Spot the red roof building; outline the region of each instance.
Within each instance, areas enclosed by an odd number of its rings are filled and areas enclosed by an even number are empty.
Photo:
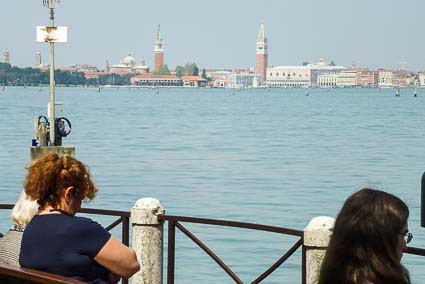
[[[182,76],[181,79],[183,82],[183,87],[205,87],[207,84],[208,80],[205,79],[199,76]]]

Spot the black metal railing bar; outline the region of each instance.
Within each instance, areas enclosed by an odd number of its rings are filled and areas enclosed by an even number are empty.
[[[168,284],[174,284],[175,262],[175,228],[177,228],[194,242],[216,262],[236,283],[240,284],[244,283],[220,258],[200,240],[179,222],[203,224],[211,225],[232,227],[270,232],[301,237],[298,241],[281,257],[269,268],[252,282],[252,284],[258,284],[271,274],[303,245],[303,231],[280,227],[252,223],[223,220],[191,217],[166,215],[161,215],[157,217],[161,220],[169,222],[168,227],[168,261],[167,278]],[[302,260],[302,283],[305,284],[306,279],[305,275],[305,251],[303,247]]]
[[[243,283],[241,279],[212,251],[200,240],[179,222],[195,223],[199,224],[221,226],[231,227],[264,231],[300,237],[298,241],[280,258],[268,269],[251,283],[256,284],[262,281],[283,263],[300,247],[302,247],[302,283],[306,283],[306,274],[305,262],[307,248],[302,244],[304,231],[287,228],[265,225],[254,223],[241,222],[225,220],[181,216],[165,215],[159,215],[158,219],[168,223],[168,255],[167,284],[174,284],[175,256],[175,229],[176,227],[199,246],[203,250],[238,284]],[[78,211],[87,214],[92,214],[110,216],[117,216],[119,218],[105,228],[109,231],[122,223],[122,242],[129,246],[130,212],[113,210],[83,208]],[[425,249],[414,247],[407,247],[404,253],[421,256],[425,256]],[[3,209],[9,210],[13,208],[14,204],[0,204],[0,210]],[[122,279],[124,284],[128,283],[128,279]],[[0,237],[4,236],[0,231]]]
[[[239,284],[243,284],[243,282],[226,264],[210,249],[200,240],[187,229],[184,226],[177,222],[175,222],[175,226],[193,241],[212,258],[234,281]]]
[[[304,232],[301,230],[292,229],[288,228],[273,226],[254,223],[242,222],[225,220],[215,219],[202,218],[181,216],[167,215],[159,215],[157,219],[167,221],[172,220],[180,222],[196,223],[201,224],[222,226],[242,228],[245,229],[250,229],[263,231],[289,235],[302,237]]]
[[[259,283],[272,273],[291,256],[292,256],[299,247],[302,246],[303,242],[303,238],[301,238],[279,259],[268,269],[256,279],[251,283],[255,284]],[[302,273],[306,272],[303,268]],[[306,283],[302,279],[303,284]],[[304,275],[303,278],[301,278],[304,279]]]

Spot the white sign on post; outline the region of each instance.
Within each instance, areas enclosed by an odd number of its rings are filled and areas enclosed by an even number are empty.
[[[65,26],[54,27],[44,26],[37,26],[37,42],[63,42],[61,43],[67,42],[67,27]]]

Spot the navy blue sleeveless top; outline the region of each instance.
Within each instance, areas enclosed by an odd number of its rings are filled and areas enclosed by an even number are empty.
[[[26,227],[23,234],[19,261],[21,266],[24,267],[48,272],[92,283],[101,284],[108,284],[108,270],[94,261],[94,258],[110,238],[110,233],[103,228],[100,224],[88,218],[71,216],[60,214],[47,214],[45,215],[36,215]]]

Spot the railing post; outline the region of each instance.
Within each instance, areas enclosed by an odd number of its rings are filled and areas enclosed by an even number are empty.
[[[151,198],[140,198],[131,210],[132,236],[132,246],[135,250],[141,267],[140,271],[132,277],[132,284],[163,284],[163,222],[158,220],[158,215],[163,214],[165,210],[157,199]]]
[[[420,218],[421,226],[424,227],[425,227],[425,171],[422,176],[421,183],[421,220]]]
[[[328,245],[330,238],[335,219],[330,217],[320,216],[312,219],[307,226],[304,231],[304,246],[306,250],[306,284],[317,284],[320,271],[320,267]]]

